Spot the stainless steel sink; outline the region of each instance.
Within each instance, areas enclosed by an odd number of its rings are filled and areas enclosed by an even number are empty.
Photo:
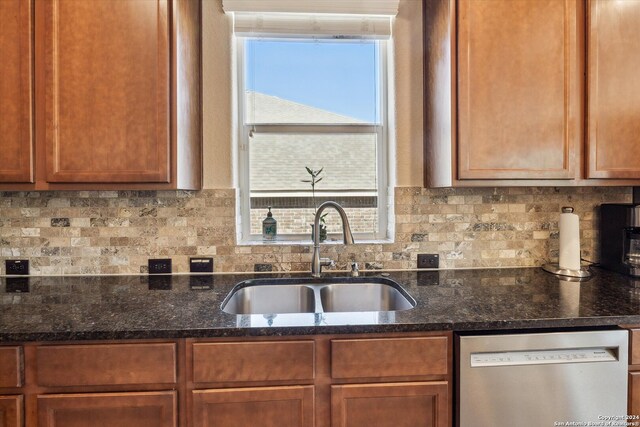
[[[325,312],[351,312],[374,311],[397,311],[410,309],[415,306],[415,301],[407,294],[401,288],[387,284],[381,283],[342,283],[338,284],[330,284],[320,289],[320,295],[322,306]]]
[[[221,307],[224,312],[232,314],[269,314],[292,313],[353,312],[397,311],[414,308],[416,302],[400,285],[390,279],[359,277],[360,278],[294,279],[261,279],[244,281],[236,285],[223,302]]]
[[[251,285],[237,289],[228,296],[222,306],[222,310],[227,313],[234,314],[261,314],[284,313],[314,313],[315,309],[315,293],[313,288],[302,285],[266,284],[268,285]]]

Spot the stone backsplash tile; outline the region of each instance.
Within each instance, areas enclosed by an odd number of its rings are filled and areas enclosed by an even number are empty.
[[[146,273],[148,258],[172,257],[174,272],[187,272],[189,256],[214,256],[215,271],[221,272],[285,271],[308,270],[311,253],[309,245],[235,245],[235,191],[229,189],[196,191],[99,191],[57,192],[0,192],[0,273],[4,274],[4,259],[30,259],[32,274],[127,274]],[[415,267],[418,253],[439,253],[441,268],[535,266],[558,257],[558,219],[561,206],[572,205],[580,218],[583,258],[598,261],[597,207],[602,203],[631,202],[632,192],[630,187],[587,187],[571,188],[537,187],[440,189],[402,187],[395,190],[395,238],[393,243],[377,244],[357,244],[349,247],[330,243],[323,245],[322,255],[334,258],[339,269],[344,269],[354,260],[367,268],[404,269]]]

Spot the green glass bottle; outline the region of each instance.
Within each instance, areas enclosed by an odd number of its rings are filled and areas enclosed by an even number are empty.
[[[268,242],[275,241],[277,236],[277,221],[273,218],[273,214],[271,212],[271,206],[269,206],[268,209],[267,217],[263,220],[262,225],[262,229],[263,241]]]

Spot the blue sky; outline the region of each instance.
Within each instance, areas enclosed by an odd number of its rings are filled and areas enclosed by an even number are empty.
[[[377,121],[376,96],[377,89],[376,82],[378,78],[377,71],[376,46],[374,42],[353,42],[289,41],[247,40],[245,49],[246,61],[246,89],[290,100],[340,114],[371,122]]]

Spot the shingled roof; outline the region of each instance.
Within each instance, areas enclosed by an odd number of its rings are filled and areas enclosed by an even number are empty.
[[[245,110],[247,113],[247,122],[256,124],[263,123],[306,124],[364,124],[364,121],[351,117],[338,114],[332,112],[278,97],[248,90],[245,94]]]
[[[283,195],[288,194],[302,195],[311,189],[309,184],[300,181],[309,178],[304,166],[314,169],[324,168],[324,179],[316,186],[316,192],[320,194],[333,193],[361,195],[375,193],[377,185],[376,180],[376,136],[369,134],[274,134],[256,133],[250,142],[251,182],[251,196]],[[253,123],[364,124],[361,120],[276,97],[255,92],[247,92],[245,99],[248,117]]]

